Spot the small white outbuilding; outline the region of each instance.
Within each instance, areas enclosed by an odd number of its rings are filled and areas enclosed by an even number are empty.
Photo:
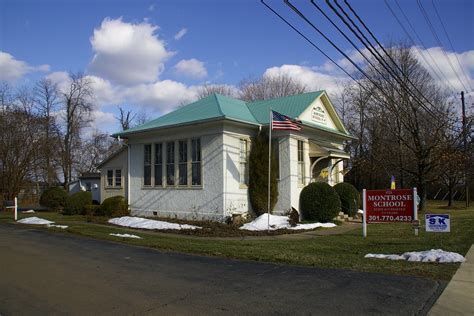
[[[343,159],[349,159],[349,154],[343,151],[344,142],[352,138],[343,125],[325,91],[318,91],[275,99],[249,103],[218,94],[211,95],[137,127],[112,135],[128,141],[126,147],[115,156],[101,163],[102,198],[113,195],[124,195],[129,201],[132,215],[158,216],[194,219],[208,219],[220,221],[229,216],[251,212],[248,191],[249,154],[253,137],[261,131],[269,128],[271,110],[301,121],[303,126],[302,131],[272,131],[272,151],[278,159],[278,183],[279,197],[273,213],[282,214],[294,208],[299,210],[299,196],[302,188],[312,181],[323,181],[333,185],[343,181]]]

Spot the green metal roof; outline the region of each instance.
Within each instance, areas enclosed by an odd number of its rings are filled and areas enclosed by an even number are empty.
[[[254,102],[248,104],[248,107],[259,123],[264,124],[269,124],[269,112],[270,108],[275,111],[282,114],[292,118],[296,118],[316,99],[321,95],[322,95],[324,91],[318,91],[314,92],[306,93],[296,95],[283,97],[275,99],[258,101]]]
[[[162,128],[182,125],[220,119],[227,119],[241,122],[253,125],[269,125],[269,108],[292,118],[297,117],[313,102],[325,92],[320,91],[301,94],[274,99],[253,102],[249,103],[218,94],[213,94],[197,101],[189,104],[149,122],[122,132],[115,133],[113,136],[124,136],[131,134]],[[307,125],[327,130],[327,129],[304,122]],[[346,134],[336,131],[331,131],[345,136]]]

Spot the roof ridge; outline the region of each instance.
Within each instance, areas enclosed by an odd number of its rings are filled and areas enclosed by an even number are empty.
[[[268,102],[285,99],[295,97],[297,97],[310,94],[321,94],[324,92],[326,92],[327,91],[323,89],[321,90],[313,91],[290,95],[279,97],[270,99],[251,101],[253,102],[248,102],[249,105],[259,103]]]

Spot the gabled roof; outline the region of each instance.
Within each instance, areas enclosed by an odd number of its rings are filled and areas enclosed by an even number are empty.
[[[253,125],[269,125],[269,110],[271,109],[292,118],[297,118],[317,99],[324,95],[328,97],[324,90],[312,92],[289,96],[273,99],[246,103],[246,102],[218,94],[213,94],[197,101],[189,104],[149,122],[122,132],[115,133],[111,136],[121,136],[126,137],[131,134],[169,127],[192,124],[216,120],[226,119]],[[318,125],[302,123],[306,125],[341,135],[349,135],[340,121],[335,111],[331,109],[333,114],[338,122],[338,128],[342,131],[333,131]]]
[[[116,157],[121,153],[127,149],[127,147],[126,145],[122,145],[120,148],[111,154],[98,164],[96,166],[97,169],[101,169],[103,165],[110,161],[111,160]]]
[[[254,102],[248,104],[249,109],[258,121],[260,123],[265,125],[269,124],[269,110],[271,109],[282,114],[292,118],[296,118],[316,99],[325,91],[317,91],[315,92],[305,93],[296,95],[283,97],[275,99],[258,101]]]

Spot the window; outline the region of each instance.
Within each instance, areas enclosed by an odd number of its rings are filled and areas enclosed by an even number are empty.
[[[115,172],[115,186],[117,187],[121,187],[122,185],[122,180],[121,169],[116,169]]]
[[[162,147],[163,147],[162,143],[159,143],[155,144],[155,149],[154,170],[154,185],[157,186],[162,186],[163,184],[163,154]]]
[[[305,173],[304,154],[304,142],[298,139],[298,183],[304,185],[305,183]]]
[[[173,142],[167,142],[166,145],[167,154],[166,157],[166,184],[171,186],[175,184],[175,143]]]
[[[188,183],[188,174],[187,170],[188,166],[187,165],[188,159],[187,140],[182,140],[178,142],[179,146],[179,164],[178,168],[179,176],[179,185],[187,185]]]
[[[240,165],[240,184],[243,185],[247,185],[248,183],[248,141],[245,139],[240,139],[240,155],[239,159]]]
[[[114,183],[113,178],[114,178],[113,175],[113,170],[107,170],[107,185],[108,187],[112,187]]]
[[[274,138],[273,137],[271,147],[272,145],[272,154],[275,158],[276,164],[275,168],[277,179],[280,179],[280,166],[279,147],[279,140],[278,138]]]
[[[192,185],[200,185],[202,184],[201,167],[201,147],[200,140],[201,139],[197,138],[191,140],[192,153],[191,162]]]
[[[122,176],[121,169],[107,169],[106,187],[111,188],[120,188],[122,185]],[[86,184],[86,189],[87,191],[91,191],[92,187],[92,183],[88,182]]]
[[[148,144],[144,145],[144,179],[143,183],[146,187],[147,186],[151,185],[151,154],[152,156],[151,149],[152,149],[151,144]]]

